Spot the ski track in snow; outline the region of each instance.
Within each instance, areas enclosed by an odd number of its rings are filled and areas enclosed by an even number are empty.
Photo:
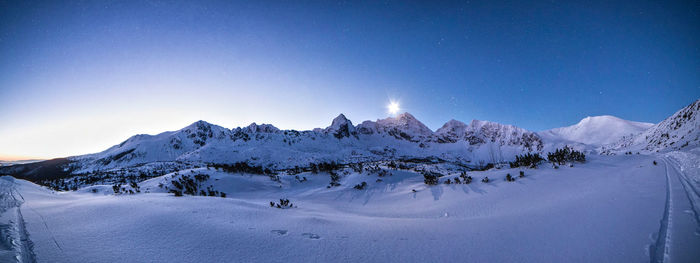
[[[31,210],[36,214],[38,215],[44,226],[47,232],[50,234],[51,238],[57,249],[63,253],[63,249],[62,248],[57,241],[53,233],[48,226],[44,217],[38,212],[33,208],[30,207],[30,211]]]
[[[693,186],[686,173],[682,171],[680,163],[672,157],[667,156],[663,158],[665,167],[666,183],[666,202],[661,224],[656,242],[650,247],[650,258],[651,262],[686,262],[686,260],[691,260],[697,256],[697,245],[700,245],[700,237],[698,229],[700,220],[698,217],[699,211],[698,211],[700,196],[697,189]],[[690,254],[683,254],[673,253],[673,251],[690,251]],[[693,226],[696,230],[692,233],[688,233],[689,227],[687,226]],[[676,223],[682,227],[675,227]],[[692,217],[688,216],[692,213]]]
[[[674,170],[678,176],[679,180],[681,183],[692,208],[691,212],[692,212],[695,218],[696,223],[700,223],[700,193],[697,188],[693,187],[692,182],[688,177],[686,173],[680,170],[680,163],[676,160],[672,158],[666,158],[670,161],[674,163],[672,166]],[[700,231],[697,232],[700,233]]]
[[[20,207],[24,200],[20,193],[16,191],[14,179],[9,177],[0,177],[0,238],[2,238],[0,246],[0,260],[4,262],[36,262],[35,256],[33,250],[33,244],[29,237],[25,226],[25,222],[21,212]],[[16,198],[15,194],[19,195],[20,199]]]
[[[666,262],[668,258],[669,249],[670,245],[671,233],[669,229],[672,225],[672,219],[670,215],[673,211],[673,205],[671,181],[668,169],[668,163],[664,158],[666,182],[666,199],[664,213],[660,222],[660,227],[656,241],[652,246],[650,255],[651,263]]]

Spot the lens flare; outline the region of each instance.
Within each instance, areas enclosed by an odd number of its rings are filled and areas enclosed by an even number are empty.
[[[392,102],[394,101],[390,102],[387,108],[390,114],[394,115],[398,113],[400,109],[398,102]]]

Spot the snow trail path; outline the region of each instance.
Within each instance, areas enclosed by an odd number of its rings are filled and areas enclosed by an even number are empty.
[[[663,160],[665,166],[667,185],[666,206],[655,246],[650,254],[651,258],[651,262],[697,262],[698,258],[698,251],[700,248],[700,231],[698,231],[698,207],[700,200],[697,189],[692,184],[685,173],[681,171],[679,163],[674,159],[666,156]]]
[[[25,222],[21,212],[20,207],[24,201],[21,195],[16,189],[14,178],[8,176],[0,177],[0,262],[36,262],[33,250],[33,244],[29,239],[25,226]]]

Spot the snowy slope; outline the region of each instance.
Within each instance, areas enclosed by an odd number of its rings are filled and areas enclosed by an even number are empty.
[[[618,141],[601,147],[601,152],[605,153],[638,152],[644,153],[659,152],[663,152],[677,150],[688,150],[700,146],[700,120],[697,115],[700,114],[700,99],[678,111],[668,118],[637,135],[625,137]]]
[[[615,142],[619,140],[624,136],[631,136],[642,132],[654,125],[650,123],[637,122],[625,120],[613,116],[606,115],[602,116],[587,117],[583,119],[575,125],[538,132],[539,136],[548,141],[565,141],[593,146],[598,146]]]
[[[526,176],[511,184],[503,180],[506,173],[517,174],[516,168],[468,173],[476,179],[469,185],[444,184],[445,179],[457,177],[454,173],[440,179],[441,185],[426,186],[420,173],[402,170],[387,170],[391,175],[379,176],[377,172],[349,173],[342,175],[341,186],[328,189],[328,174],[298,173],[309,180],[301,182],[290,176],[282,176],[280,182],[271,181],[268,177],[243,174],[231,174],[204,168],[183,170],[179,174],[206,174],[210,176],[204,183],[228,194],[227,198],[194,196],[176,197],[159,190],[158,184],[167,184],[175,173],[141,183],[141,190],[151,192],[132,195],[113,195],[107,186],[97,186],[74,192],[52,192],[25,181],[17,180],[17,190],[25,199],[21,208],[37,262],[74,262],[77,258],[93,262],[316,262],[342,261],[383,262],[460,262],[466,259],[475,262],[644,262],[666,257],[679,263],[699,256],[696,247],[699,237],[693,235],[693,226],[686,226],[683,211],[691,209],[687,201],[667,198],[666,183],[678,190],[678,180],[667,182],[667,177],[678,178],[674,168],[651,164],[655,156],[592,156],[587,164],[573,167],[525,169]],[[270,208],[268,202],[287,197],[297,207],[289,209]],[[369,182],[365,190],[356,190],[351,187],[363,181]],[[486,175],[494,181],[488,183],[479,182]],[[674,224],[666,224],[661,218],[670,218]]]

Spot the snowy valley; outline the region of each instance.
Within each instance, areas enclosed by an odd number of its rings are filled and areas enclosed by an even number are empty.
[[[608,116],[589,117],[572,126],[536,132],[509,125],[473,119],[469,124],[452,119],[434,132],[409,113],[355,125],[342,114],[332,120],[330,126],[307,131],[281,130],[267,123],[229,129],[200,120],[180,130],[151,135],[136,135],[100,153],[0,167],[0,190],[0,262],[327,262],[331,261],[408,262],[696,262],[700,257],[700,119],[700,101],[696,101],[658,124],[639,123]]]

